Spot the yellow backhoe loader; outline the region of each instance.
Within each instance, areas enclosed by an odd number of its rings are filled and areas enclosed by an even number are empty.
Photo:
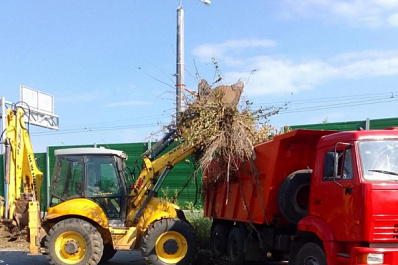
[[[56,159],[50,189],[50,204],[44,219],[40,220],[40,188],[43,174],[37,169],[28,132],[24,124],[24,110],[20,107],[8,110],[5,143],[6,174],[5,181],[7,192],[3,208],[0,208],[0,214],[3,220],[21,228],[28,227],[31,254],[46,253],[50,263],[56,265],[94,265],[111,259],[117,251],[140,249],[147,264],[159,265],[176,264],[189,264],[193,261],[196,250],[196,237],[194,229],[186,220],[182,211],[175,205],[157,198],[157,194],[164,180],[174,165],[194,152],[198,145],[185,141],[164,155],[160,154],[184,132],[180,129],[170,129],[165,136],[143,155],[143,167],[138,177],[134,183],[132,177],[126,168],[125,163],[127,156],[124,152],[102,148],[78,148],[55,150]],[[234,104],[237,98],[233,95],[226,100]],[[23,194],[19,193],[23,182]],[[231,96],[227,91],[225,96]],[[239,98],[243,85],[238,94]]]

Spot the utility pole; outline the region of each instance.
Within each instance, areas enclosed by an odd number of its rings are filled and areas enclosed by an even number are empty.
[[[178,117],[180,112],[184,111],[184,95],[185,83],[184,72],[185,68],[184,59],[184,11],[182,7],[182,0],[179,0],[179,5],[177,9],[177,43],[176,74],[176,120],[178,123]],[[206,5],[210,5],[212,1],[208,0],[199,0]]]
[[[179,113],[183,111],[184,91],[185,86],[184,81],[185,83],[184,76],[184,11],[182,7],[182,0],[180,0],[179,8],[178,6],[177,11],[177,50],[176,73],[176,118],[178,122]]]

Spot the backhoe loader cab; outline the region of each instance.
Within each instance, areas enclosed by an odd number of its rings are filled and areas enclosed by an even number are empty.
[[[68,200],[78,198],[87,198],[95,202],[102,208],[108,219],[114,219],[125,220],[126,212],[120,209],[126,209],[127,197],[129,193],[127,189],[132,183],[128,183],[127,176],[125,173],[125,161],[128,157],[124,152],[102,148],[73,148],[71,149],[63,149],[55,151],[56,161],[54,168],[51,189],[50,208]]]

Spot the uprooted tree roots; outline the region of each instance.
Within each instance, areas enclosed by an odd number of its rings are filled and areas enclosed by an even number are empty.
[[[243,107],[239,107],[238,104],[243,88],[243,83],[239,82],[231,86],[219,86],[212,90],[208,88],[205,92],[199,90],[199,97],[195,97],[187,102],[187,110],[181,114],[179,118],[183,136],[188,142],[199,143],[200,147],[198,150],[198,163],[200,169],[206,169],[210,162],[215,158],[223,158],[225,167],[221,170],[227,174],[227,181],[230,172],[238,170],[240,165],[243,161],[251,159],[253,151],[253,146],[258,143],[268,140],[280,132],[270,125],[266,123],[269,117],[276,114],[287,106],[262,108],[255,110],[251,109],[252,105],[251,102],[246,102]],[[203,79],[200,84],[203,84]]]

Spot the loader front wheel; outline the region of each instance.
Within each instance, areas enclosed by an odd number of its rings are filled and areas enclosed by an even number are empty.
[[[180,265],[190,264],[193,260],[196,252],[196,237],[195,232],[191,225],[184,221],[179,219],[163,219],[154,222],[146,230],[143,237],[141,250],[144,258],[148,264],[159,265],[175,264]]]
[[[70,218],[59,222],[51,228],[46,238],[45,244],[47,256],[50,264],[57,265],[63,265],[67,264],[78,265],[97,265],[99,262],[103,253],[103,242],[100,234],[96,228],[88,222],[80,219]]]

